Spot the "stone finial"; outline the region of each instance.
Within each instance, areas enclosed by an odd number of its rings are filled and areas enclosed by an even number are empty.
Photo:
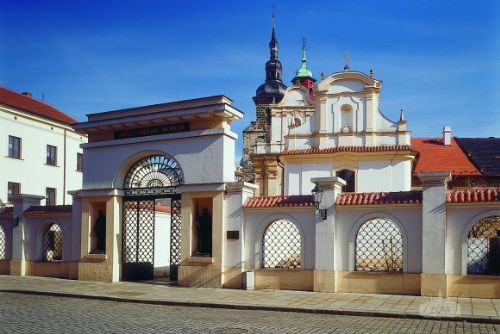
[[[373,80],[374,76],[374,72],[373,69],[370,69],[369,75],[371,79],[372,78]]]
[[[403,109],[401,107],[400,114],[399,123],[407,122],[406,121],[406,119],[405,118]]]
[[[344,54],[344,71],[349,71],[350,67],[349,66],[350,55],[348,51],[345,51]]]

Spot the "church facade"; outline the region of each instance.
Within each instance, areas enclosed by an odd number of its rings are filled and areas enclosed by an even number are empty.
[[[301,65],[289,88],[283,82],[278,41],[273,27],[265,81],[255,92],[257,118],[244,132],[243,181],[236,181],[234,163],[237,134],[231,130],[231,123],[244,117],[226,96],[216,96],[119,110],[89,115],[88,120],[75,126],[76,130],[88,136],[88,143],[83,144],[83,189],[72,192],[73,206],[40,206],[40,197],[23,194],[13,197],[14,206],[0,212],[0,274],[36,275],[95,281],[148,280],[165,276],[180,286],[256,289],[268,288],[328,292],[348,292],[500,298],[500,191],[494,175],[478,187],[482,172],[465,154],[447,127],[442,138],[432,140],[412,138],[403,111],[397,120],[389,120],[379,109],[382,82],[373,75],[350,70],[348,64],[340,71],[316,80],[308,67],[305,46]]]

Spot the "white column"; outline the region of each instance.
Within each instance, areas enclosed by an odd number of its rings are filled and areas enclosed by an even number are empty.
[[[421,283],[422,295],[433,296],[447,296],[446,286],[445,263],[446,225],[446,199],[447,183],[451,177],[451,172],[425,172],[417,174],[423,183],[422,216],[422,278]]]
[[[335,202],[336,198],[341,192],[342,187],[347,183],[339,177],[324,177],[322,178],[314,178],[310,181],[317,184],[320,190],[323,194],[319,209],[326,209],[328,213],[324,221],[319,214],[316,215],[315,230],[315,264],[314,287],[314,291],[331,292],[335,292],[335,271],[334,273],[335,256],[334,252],[335,248]]]

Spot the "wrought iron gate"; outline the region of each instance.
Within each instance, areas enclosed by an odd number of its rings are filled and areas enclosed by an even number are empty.
[[[170,212],[170,240],[163,240],[170,243],[170,281],[177,281],[177,269],[180,262],[181,242],[181,203],[179,195],[169,195],[165,197],[148,196],[146,197],[135,197],[125,198],[123,204],[122,235],[122,280],[149,280],[154,278],[155,258],[155,236],[155,220],[157,212]]]

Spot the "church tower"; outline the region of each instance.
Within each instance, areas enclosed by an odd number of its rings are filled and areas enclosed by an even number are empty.
[[[308,69],[307,65],[306,50],[306,39],[303,40],[303,45],[302,49],[303,53],[302,60],[300,68],[296,71],[296,75],[292,80],[292,84],[305,87],[309,92],[311,97],[314,93],[314,84],[316,80],[313,77],[312,72]]]
[[[243,181],[254,181],[254,168],[250,155],[254,154],[257,143],[270,143],[269,135],[271,119],[270,110],[270,106],[279,103],[282,99],[287,86],[282,81],[282,65],[278,56],[279,48],[279,44],[276,37],[275,20],[275,16],[273,12],[273,21],[271,39],[269,43],[270,57],[265,66],[265,82],[257,88],[256,93],[253,99],[256,106],[256,121],[252,121],[250,125],[243,131],[243,154],[241,163],[243,176]]]

